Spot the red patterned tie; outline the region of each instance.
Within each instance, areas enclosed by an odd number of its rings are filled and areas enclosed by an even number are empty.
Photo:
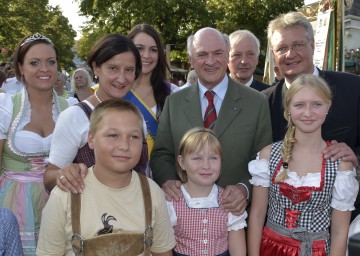
[[[208,101],[208,105],[205,112],[204,119],[204,127],[207,128],[213,129],[214,126],[217,118],[216,110],[213,102],[214,98],[215,92],[209,90],[207,91],[206,91],[205,95]]]

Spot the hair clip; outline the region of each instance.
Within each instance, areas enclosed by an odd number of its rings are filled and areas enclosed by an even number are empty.
[[[21,47],[26,44],[30,42],[36,41],[39,40],[44,40],[50,43],[51,44],[53,44],[51,40],[47,37],[37,32],[37,33],[34,34],[26,38],[25,41],[19,46]]]

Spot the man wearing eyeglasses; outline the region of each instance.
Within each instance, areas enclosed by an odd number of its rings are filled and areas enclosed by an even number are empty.
[[[230,47],[230,55],[228,67],[230,72],[230,77],[239,83],[262,92],[270,86],[255,79],[253,75],[255,71],[258,64],[258,60],[260,51],[260,43],[257,37],[251,32],[247,30],[238,30],[229,35]]]
[[[287,123],[284,117],[284,110],[282,106],[282,101],[284,94],[294,80],[301,74],[312,74],[323,77],[331,87],[333,94],[332,106],[322,127],[322,135],[325,140],[335,140],[339,143],[334,142],[323,152],[326,158],[330,157],[335,160],[340,158],[345,161],[352,161],[356,167],[358,163],[357,158],[360,154],[360,77],[352,74],[341,72],[322,71],[313,65],[314,43],[314,36],[312,26],[306,17],[300,13],[296,12],[291,12],[286,14],[281,15],[270,22],[268,28],[268,39],[270,43],[276,64],[284,78],[274,86],[264,91],[269,98],[270,107],[274,141],[282,140],[285,134]]]

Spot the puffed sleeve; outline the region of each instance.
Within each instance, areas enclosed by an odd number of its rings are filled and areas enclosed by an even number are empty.
[[[244,213],[239,216],[236,216],[232,214],[229,212],[228,215],[228,231],[236,231],[245,228],[247,225],[246,220],[247,216],[248,216],[246,211],[244,211]]]
[[[3,140],[7,138],[7,134],[9,130],[11,122],[13,110],[13,102],[10,94],[0,93],[0,140]]]
[[[173,201],[167,201],[166,199],[166,203],[168,212],[170,219],[170,220],[172,227],[176,226],[177,224],[177,216],[173,205]]]
[[[340,211],[350,211],[354,210],[354,203],[356,199],[358,193],[359,187],[359,182],[355,179],[356,173],[354,167],[353,170],[345,171],[337,171],[335,180],[334,184],[333,195],[331,205],[331,207]]]
[[[252,177],[250,181],[251,184],[255,186],[269,187],[270,185],[270,175],[269,164],[268,160],[264,159],[259,159],[259,152],[255,160],[253,160],[248,164],[249,172],[250,173]]]

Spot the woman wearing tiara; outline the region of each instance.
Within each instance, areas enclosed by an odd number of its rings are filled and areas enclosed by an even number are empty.
[[[58,58],[56,48],[50,39],[38,33],[21,40],[16,48],[14,59],[16,78],[25,85],[24,89],[12,97],[6,94],[0,93],[0,165],[2,174],[0,178],[0,207],[10,208],[15,215],[19,224],[24,255],[35,255],[36,244],[41,220],[41,212],[48,198],[48,194],[43,184],[44,172],[47,166],[46,159],[49,153],[51,139],[57,118],[60,112],[67,107],[67,100],[57,96],[53,90],[53,86],[57,80]]]

